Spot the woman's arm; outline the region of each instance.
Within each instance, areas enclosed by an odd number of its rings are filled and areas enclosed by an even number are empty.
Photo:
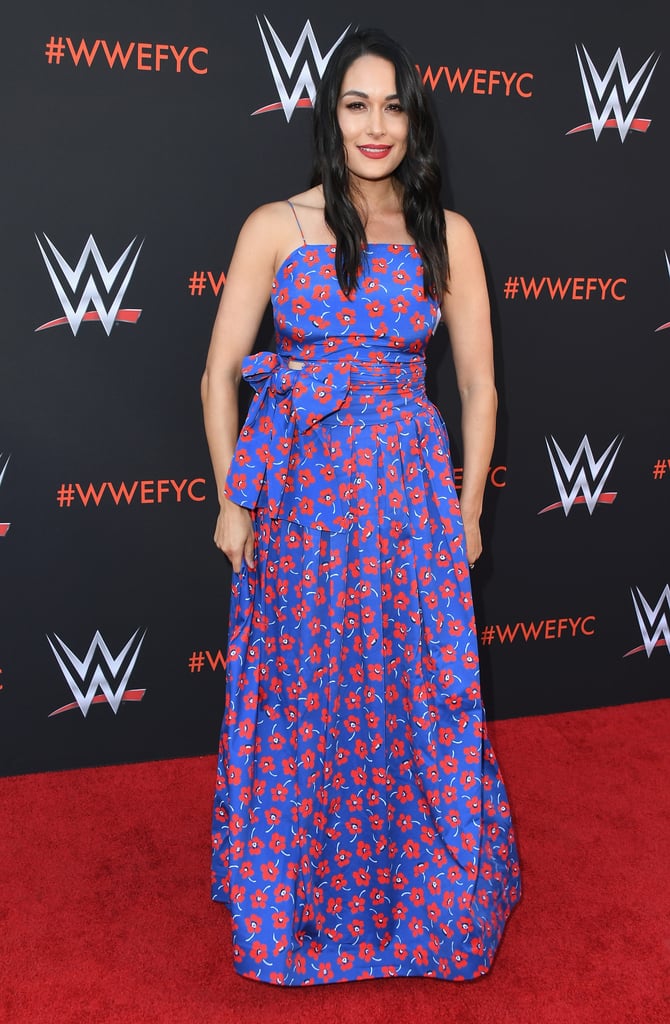
[[[449,290],[445,294],[442,306],[443,317],[449,331],[462,409],[462,428],[464,465],[460,502],[464,525],[468,561],[472,566],[481,553],[482,545],[479,524],[486,481],[494,442],[497,399],[494,379],[493,350],[488,291],[478,243],[469,223],[460,215],[450,212],[447,216],[447,238],[450,262]]]
[[[214,535],[215,543],[229,558],[235,571],[239,572],[243,559],[251,567],[254,561],[253,536],[249,512],[225,498],[224,484],[238,435],[238,390],[243,359],[252,351],[259,327],[269,299],[285,219],[277,208],[280,204],[272,204],[254,211],[241,230],[230,265],[215,322],[201,387],[205,427],[216,482],[220,508]]]

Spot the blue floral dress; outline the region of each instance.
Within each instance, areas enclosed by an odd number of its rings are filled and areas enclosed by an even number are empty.
[[[471,979],[487,972],[520,889],[518,858],[506,792],[487,733],[480,695],[476,633],[463,531],[444,422],[424,391],[425,347],[439,320],[439,307],[424,294],[422,261],[412,245],[369,245],[357,291],[347,298],[338,287],[332,246],[304,244],[283,261],[272,289],[278,351],[246,358],[242,374],[256,391],[226,480],[228,497],[252,511],[256,544],[256,567],[234,574],[227,660],[227,691],[214,812],[213,845],[213,898],[225,902],[232,912],[235,968],[247,977],[283,985],[304,985],[380,977],[420,975],[453,980]]]

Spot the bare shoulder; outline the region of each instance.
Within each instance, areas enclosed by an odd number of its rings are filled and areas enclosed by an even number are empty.
[[[297,219],[298,229],[308,244],[332,244],[333,236],[325,221],[325,205],[323,193],[321,186],[317,186],[293,196],[289,199],[295,213],[294,226]]]
[[[309,210],[324,211],[324,201],[323,192],[321,186],[314,187],[290,197],[290,201],[294,206],[303,208]]]
[[[449,325],[453,324],[459,315],[468,318],[480,316],[486,318],[488,314],[488,294],[484,268],[480,246],[472,226],[464,216],[448,209],[445,213],[449,262],[449,279],[443,305],[443,312]]]
[[[251,236],[255,239],[265,238],[269,240],[280,240],[290,226],[293,219],[290,207],[286,201],[265,204],[255,209],[247,218],[239,235]]]
[[[474,231],[469,221],[463,216],[455,211],[444,210],[447,236],[447,243],[450,254],[457,255],[462,251],[466,253],[473,250],[479,251],[479,245]]]
[[[295,218],[287,201],[267,203],[255,209],[246,219],[239,234],[236,250],[240,255],[247,254],[258,263],[266,263],[276,269],[286,252],[294,245]]]

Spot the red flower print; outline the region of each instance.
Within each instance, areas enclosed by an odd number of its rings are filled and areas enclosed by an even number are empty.
[[[248,931],[253,934],[259,934],[262,924],[262,918],[257,915],[251,915],[245,919],[245,925]]]
[[[263,877],[266,881],[272,881],[276,879],[278,872],[276,866],[271,862],[267,862],[261,865],[261,873]]]
[[[317,975],[323,983],[327,983],[333,980],[334,976],[330,963],[328,962],[319,965]]]
[[[271,850],[275,853],[279,853],[285,848],[286,842],[285,838],[279,834],[274,834],[270,840],[268,844]]]
[[[359,868],[354,872],[352,876],[357,885],[365,887],[369,884],[370,880],[370,876],[368,872],[363,868]]]
[[[237,904],[241,904],[244,902],[246,894],[246,890],[244,886],[232,885],[230,891],[230,895],[231,901]]]
[[[267,957],[267,946],[259,941],[257,939],[253,944],[250,950],[250,956],[259,963]]]
[[[251,897],[252,904],[259,909],[263,909],[267,904],[268,898],[267,894],[261,890],[257,890]]]

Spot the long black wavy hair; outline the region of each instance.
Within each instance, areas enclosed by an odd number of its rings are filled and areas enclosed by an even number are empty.
[[[400,103],[408,118],[407,152],[393,176],[401,187],[405,223],[423,261],[425,292],[440,301],[445,290],[449,268],[444,215],[440,200],[441,176],[436,150],[437,129],[416,69],[405,50],[379,29],[364,29],[348,34],[332,55],[323,75],[314,106],[314,165],[312,185],[322,185],[325,201],[325,220],[335,237],[337,250],[335,264],[340,287],[347,295],[356,289],[362,251],[367,243],[364,226],[352,199],[344,145],[337,115],[337,109],[343,78],[350,65],[361,56],[374,55],[389,61],[395,68],[396,88]]]

